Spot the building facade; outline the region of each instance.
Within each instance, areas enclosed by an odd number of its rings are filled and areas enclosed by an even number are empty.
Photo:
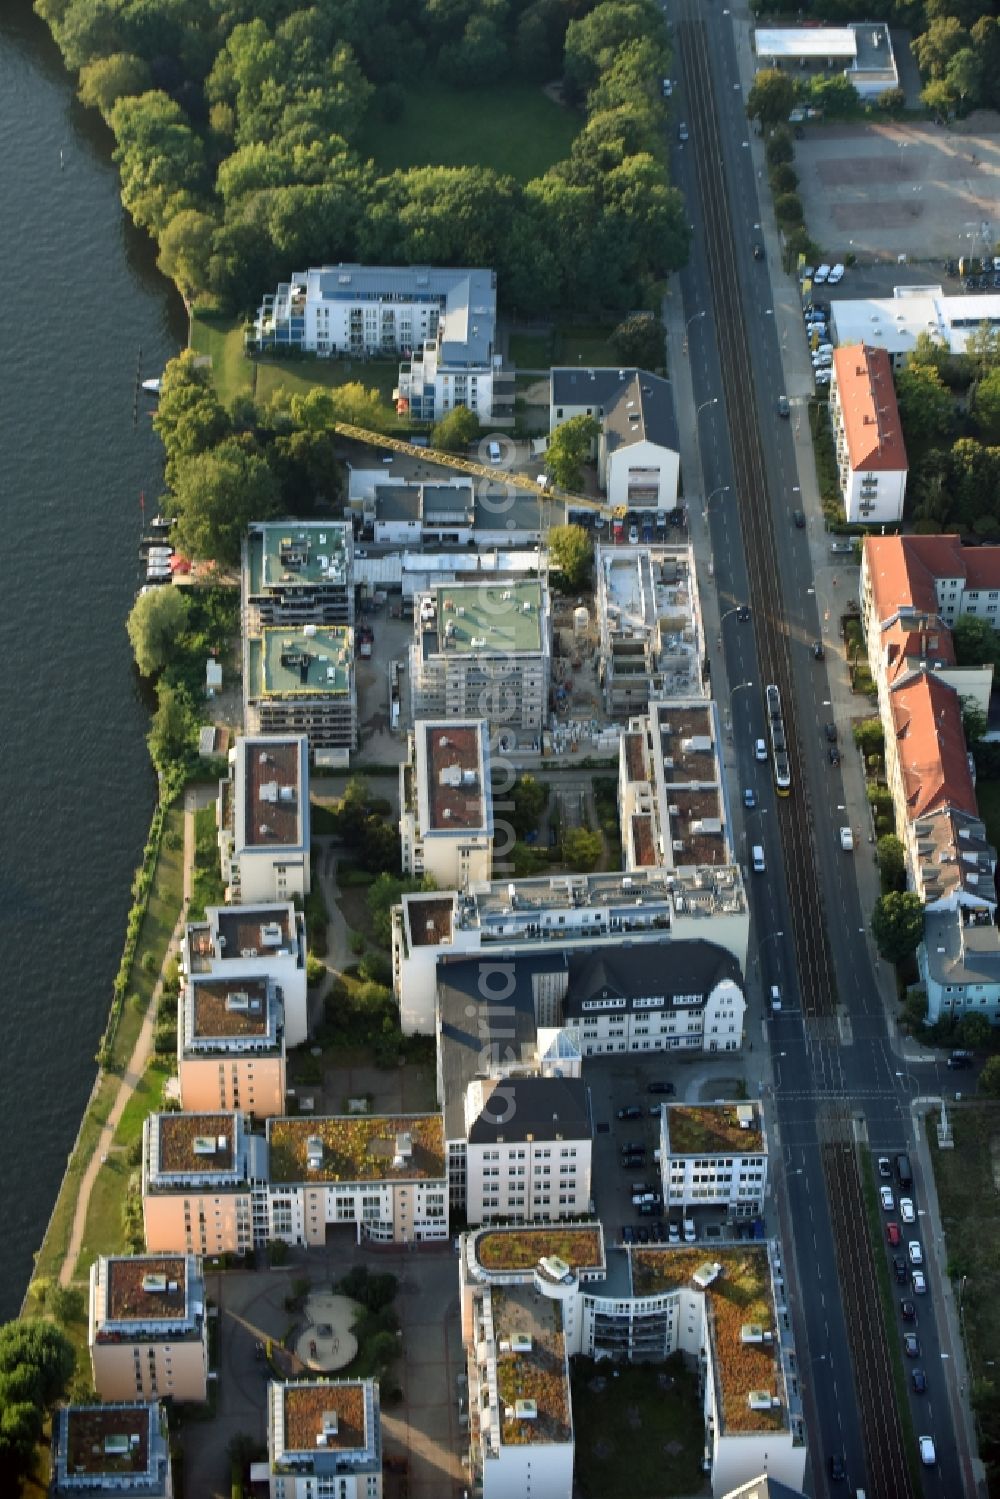
[[[581,415],[593,417],[601,427],[597,445],[598,480],[610,506],[633,513],[671,511],[678,505],[680,460],[677,424],[669,380],[633,368],[553,368],[550,373],[550,433],[565,421]]]
[[[290,737],[238,738],[229,756],[229,775],[220,784],[217,804],[221,873],[231,903],[250,903],[304,899],[311,889],[308,740],[301,735]]]
[[[586,1215],[591,1195],[592,1129],[584,1081],[578,1077],[508,1075],[472,1081],[458,1104],[464,1111],[463,1127],[452,1140],[449,1126],[449,1167],[453,1203],[464,1208],[467,1223],[556,1221]],[[452,1114],[446,1099],[446,1118]]]
[[[402,869],[406,876],[431,876],[439,888],[465,889],[471,881],[489,880],[492,873],[493,822],[488,729],[484,719],[419,720],[409,737],[407,762],[400,766],[400,825]]]
[[[220,1112],[211,1114],[164,1113],[147,1116],[143,1130],[142,1191],[145,1243],[148,1252],[209,1255],[248,1254],[256,1243],[266,1242],[265,1228],[267,1164],[265,1140],[249,1133],[248,1120],[240,1113]]]
[[[762,1111],[757,1103],[702,1105],[667,1104],[661,1112],[660,1166],[664,1205],[673,1208],[723,1207],[731,1218],[755,1217],[762,1212],[767,1185],[768,1151]]]
[[[178,1078],[182,1109],[191,1113],[243,1110],[256,1119],[279,1115],[285,1111],[286,1071],[283,1006],[274,984],[266,978],[245,978],[234,986],[227,980],[200,976],[189,978],[179,999],[178,1030]]]
[[[271,1381],[268,1386],[268,1478],[270,1499],[374,1499],[382,1499],[382,1449],[379,1386],[375,1379],[329,1380]]]
[[[208,1347],[204,1277],[200,1257],[190,1254],[99,1256],[90,1270],[89,1344],[94,1386],[102,1402],[168,1398],[181,1402],[202,1402],[208,1397]]]
[[[850,524],[896,524],[902,519],[908,467],[890,360],[885,350],[861,343],[838,347],[834,352],[829,408],[833,429],[840,486],[845,508],[845,518]]]

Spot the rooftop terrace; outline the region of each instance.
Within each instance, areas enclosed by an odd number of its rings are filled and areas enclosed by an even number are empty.
[[[306,625],[300,628],[272,626],[265,627],[260,637],[249,640],[250,652],[251,695],[269,698],[297,698],[320,695],[325,696],[346,695],[350,689],[353,632],[349,626],[322,626]]]
[[[283,521],[256,525],[251,530],[248,554],[251,593],[307,585],[346,585],[349,575],[349,528],[341,523],[325,521],[315,524]]]
[[[756,1154],[762,1152],[764,1143],[759,1108],[751,1103],[693,1106],[681,1104],[668,1105],[666,1113],[670,1154]]]
[[[491,654],[541,652],[544,646],[544,598],[542,584],[537,580],[521,580],[499,585],[476,583],[439,585],[431,596],[432,603],[429,608],[422,605],[416,616],[417,629],[436,638],[431,653],[441,650],[463,653],[475,652]]]
[[[267,1124],[271,1182],[364,1181],[439,1179],[446,1175],[443,1118],[438,1114],[421,1115],[300,1117],[271,1119]]]
[[[537,1297],[529,1286],[491,1290],[492,1321],[496,1346],[496,1369],[501,1441],[505,1446],[564,1443],[572,1440],[570,1393],[564,1338],[561,1328],[561,1308],[556,1303]]]
[[[303,773],[306,750],[303,738],[276,739],[270,738],[241,740],[243,760],[243,794],[242,843],[247,848],[261,847],[269,849],[300,846],[303,842]]]
[[[487,1271],[524,1271],[534,1269],[543,1257],[560,1259],[572,1269],[603,1268],[604,1260],[601,1229],[591,1225],[555,1225],[547,1228],[531,1229],[522,1228],[490,1230],[476,1234],[474,1242],[475,1256],[480,1266]]]

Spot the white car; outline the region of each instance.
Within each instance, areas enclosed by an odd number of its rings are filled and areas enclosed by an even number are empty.
[[[915,1269],[912,1273],[911,1277],[913,1290],[915,1294],[926,1294],[927,1288],[926,1279],[924,1274],[920,1269]]]
[[[892,1190],[887,1186],[881,1186],[880,1191],[881,1204],[884,1211],[891,1212],[894,1210],[895,1203]],[[845,831],[850,832],[849,828]]]
[[[766,761],[768,756],[767,747],[765,740],[759,737],[755,742],[755,759],[760,762]]]
[[[832,370],[828,367],[820,367],[814,370],[814,377],[816,385],[827,385],[831,383],[832,377]]]
[[[923,1262],[922,1248],[919,1241],[914,1240],[908,1242],[908,1253],[911,1264],[915,1266],[921,1266]]]
[[[848,826],[840,827],[840,840],[841,848],[845,851],[853,851],[854,845],[853,830]],[[888,1188],[881,1188],[883,1204],[885,1206],[885,1197],[888,1192],[890,1200],[889,1207],[892,1207],[892,1194]]]
[[[901,1197],[899,1206],[900,1210],[900,1215],[903,1222],[909,1224],[915,1222],[916,1215],[913,1200],[907,1197]]]
[[[828,284],[833,285],[838,284],[843,278],[846,269],[842,263],[836,263],[830,270],[827,278]]]
[[[816,268],[812,279],[814,284],[822,284],[827,281],[830,275],[831,268],[827,263],[823,263]]]
[[[671,97],[673,90],[673,81],[667,77],[662,80],[662,93],[663,97],[667,98]]]
[[[816,353],[812,355],[812,362],[814,371],[821,369],[832,367],[832,354],[826,353]]]
[[[936,1453],[934,1443],[932,1437],[928,1435],[921,1435],[919,1438],[919,1448],[921,1461],[924,1466],[936,1466]]]

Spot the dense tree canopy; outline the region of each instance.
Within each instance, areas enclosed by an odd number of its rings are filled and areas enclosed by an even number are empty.
[[[158,242],[161,266],[189,301],[230,311],[251,310],[275,283],[303,264],[351,259],[372,262],[485,264],[496,268],[501,297],[522,314],[588,305],[624,309],[646,302],[657,281],[687,258],[688,226],[680,195],[667,184],[661,82],[671,57],[662,12],[654,0],[330,0],[321,5],[290,0],[37,0],[87,103],[101,111],[114,133],[124,204]],[[540,83],[562,77],[567,107],[580,111],[580,133],[569,158],[523,185],[482,166],[420,166],[381,174],[360,148],[368,120],[398,118],[414,77],[437,77],[446,88],[494,85],[508,74]]]
[[[579,487],[582,475],[582,464],[589,458],[593,444],[599,435],[599,426],[594,418],[583,415],[566,420],[558,427],[549,440],[546,456],[546,463],[551,480],[561,488],[572,490]]]
[[[570,591],[576,591],[588,581],[593,561],[593,549],[589,533],[583,527],[576,525],[554,526],[549,533],[549,547],[552,565]]]
[[[0,1485],[5,1493],[19,1493],[20,1480],[32,1472],[47,1409],[65,1393],[75,1367],[75,1354],[64,1334],[51,1323],[38,1320],[19,1320],[0,1326]]]
[[[139,596],[128,617],[127,629],[139,671],[143,676],[152,677],[162,670],[170,658],[171,651],[188,622],[188,599],[180,588],[169,587],[154,588]]]
[[[898,963],[914,952],[923,936],[924,907],[920,897],[912,891],[890,891],[877,899],[873,912],[871,925],[872,933],[881,956],[888,962]]]

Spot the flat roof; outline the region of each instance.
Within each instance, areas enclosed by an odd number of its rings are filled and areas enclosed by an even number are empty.
[[[346,695],[350,690],[353,629],[340,625],[306,625],[301,627],[265,626],[259,641],[260,657],[260,674],[259,689],[261,696],[271,698],[291,698]]]
[[[755,32],[755,49],[758,57],[779,58],[842,58],[855,59],[857,48],[854,30],[850,27],[819,27],[757,28]]]
[[[296,586],[338,585],[346,587],[350,580],[350,556],[353,544],[351,528],[342,522],[328,521],[305,523],[299,521],[258,522],[250,527],[248,553],[250,572],[249,592],[254,595],[266,590],[280,592]]]
[[[666,1109],[667,1140],[671,1155],[732,1154],[759,1154],[765,1149],[760,1111],[754,1102],[712,1105],[667,1104]]]
[[[274,849],[284,847],[301,847],[304,842],[304,778],[306,774],[308,743],[306,736],[246,738],[237,741],[236,780],[242,783],[242,815],[237,832],[237,842],[240,847]]]
[[[669,786],[674,783],[695,782],[712,785],[719,781],[719,772],[712,711],[708,702],[696,703],[677,701],[656,704],[655,729],[662,750],[664,782]]]
[[[152,1126],[158,1133],[158,1174],[192,1174],[230,1172],[236,1165],[236,1116],[232,1113],[198,1114],[169,1112],[150,1115]]]
[[[191,1040],[266,1036],[269,1027],[268,1006],[268,980],[264,978],[244,978],[237,981],[224,978],[193,976],[189,981],[192,1003],[193,1026]]]
[[[634,860],[637,867],[655,867],[658,862],[652,815],[648,813],[632,814],[631,823]]]
[[[319,1181],[401,1181],[442,1178],[446,1175],[443,1117],[439,1114],[410,1115],[340,1116],[272,1118],[267,1123],[267,1137],[270,1149],[270,1174],[272,1182],[309,1183]],[[315,1141],[322,1161],[315,1169],[307,1164]]]
[[[210,919],[214,916],[217,933],[225,959],[238,959],[242,957],[264,957],[295,946],[296,930],[294,923],[294,908],[283,903],[258,907],[240,906],[211,908]]]
[[[321,1450],[352,1451],[373,1449],[373,1434],[367,1430],[365,1389],[361,1382],[305,1382],[284,1382],[281,1396],[283,1409],[284,1431],[283,1453],[307,1452],[312,1456]]]
[[[921,332],[943,341],[953,353],[965,353],[968,336],[986,323],[994,330],[1000,327],[1000,292],[944,296],[942,286],[911,289],[897,286],[891,298],[835,299],[831,301],[831,318],[836,343],[847,344],[860,342],[881,347],[895,355],[911,355]]]
[[[416,766],[422,833],[485,833],[491,824],[489,786],[485,782],[485,748],[487,741],[484,722],[443,721],[419,722],[416,726],[417,745]]]
[[[507,1286],[491,1296],[492,1321],[496,1346],[496,1373],[501,1441],[506,1446],[567,1443],[572,1440],[570,1389],[564,1337],[561,1328],[561,1308],[546,1298],[539,1297],[531,1286]]]
[[[665,831],[670,843],[673,863],[699,866],[722,865],[729,863],[729,852],[722,794],[718,785],[702,786],[669,786],[667,794],[667,827]]]
[[[475,1260],[486,1271],[522,1271],[534,1269],[543,1257],[560,1259],[571,1269],[604,1269],[603,1237],[600,1224],[567,1225],[536,1228],[499,1228],[479,1232],[474,1235]]]
[[[106,1275],[105,1320],[117,1322],[130,1321],[145,1323],[162,1319],[172,1321],[184,1316],[187,1308],[187,1277],[188,1257],[184,1254],[130,1256],[109,1256],[106,1261]]]
[[[108,1477],[148,1474],[150,1468],[150,1428],[154,1406],[138,1404],[70,1406],[65,1413],[65,1448],[66,1478],[72,1480],[75,1476]]]
[[[513,652],[539,652],[543,650],[543,586],[539,580],[522,579],[503,584],[471,583],[454,583],[439,585],[433,590],[438,648],[459,653],[480,652],[491,655]]]

